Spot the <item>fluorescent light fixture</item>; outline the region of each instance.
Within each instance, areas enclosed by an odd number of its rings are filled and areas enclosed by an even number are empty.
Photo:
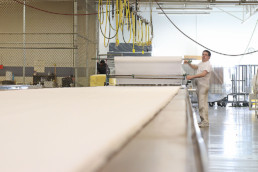
[[[258,5],[258,1],[249,2],[247,1],[245,2],[241,2],[235,5]]]
[[[183,11],[192,10],[196,11],[201,10],[206,10],[204,11],[208,10],[212,10],[212,8],[173,8],[166,7],[162,8],[164,10],[176,10]],[[157,10],[161,10],[162,9],[160,8],[156,8]]]
[[[172,14],[177,14],[181,15],[194,14],[211,14],[208,12],[200,12],[198,11],[194,12],[196,11],[190,12],[186,12],[188,11],[182,12],[184,11],[180,12],[181,11],[177,12],[166,12],[165,14],[169,14],[167,15]],[[160,12],[157,14],[163,14],[165,13]]]

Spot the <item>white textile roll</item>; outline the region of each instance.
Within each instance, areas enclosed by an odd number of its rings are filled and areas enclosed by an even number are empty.
[[[147,75],[155,77],[161,77],[165,76],[168,78],[169,76],[182,75],[182,57],[176,56],[168,56],[166,57],[115,57],[114,61],[115,63],[115,74],[118,75]],[[175,80],[177,79],[143,79],[121,78],[117,78],[117,84],[168,84],[172,84],[181,85],[182,81],[181,79]]]
[[[115,63],[120,62],[137,62],[142,63],[140,62],[147,63],[163,63],[168,62],[166,63],[175,62],[180,62],[181,64],[182,60],[182,57],[180,56],[161,56],[149,57],[135,56],[131,57],[133,56],[123,56],[119,57],[115,57],[115,59],[114,57]]]

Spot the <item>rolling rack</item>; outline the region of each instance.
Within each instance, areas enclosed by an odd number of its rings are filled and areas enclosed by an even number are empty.
[[[232,106],[235,107],[241,107],[241,106],[245,107],[249,106],[249,95],[251,92],[251,82],[255,73],[256,69],[258,66],[256,65],[236,65],[234,69],[234,74],[232,74],[232,80],[231,78],[232,86],[232,91],[231,93],[227,95],[227,103],[232,103]]]
[[[216,102],[218,106],[225,107],[229,103],[234,107],[245,107],[249,106],[249,109],[252,104],[250,104],[250,98],[249,96],[251,92],[251,83],[254,76],[258,68],[258,65],[236,65],[235,67],[227,69],[230,71],[229,77],[230,75],[230,79],[224,78],[224,76],[223,71],[226,69],[220,69],[216,71],[214,70],[215,74],[220,76],[215,77],[212,81],[213,82],[219,79],[219,82],[217,82],[213,83],[215,87],[211,88],[209,94],[209,101],[211,96],[212,96],[211,102],[210,100],[208,105],[212,107]],[[230,83],[231,86],[227,85]],[[221,87],[221,91],[220,89],[219,87]]]

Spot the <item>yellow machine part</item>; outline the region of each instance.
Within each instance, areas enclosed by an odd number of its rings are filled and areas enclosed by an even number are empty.
[[[100,74],[96,75],[91,75],[90,78],[90,87],[100,86],[104,86],[104,85],[106,81],[106,75],[104,74]],[[113,86],[116,85],[116,81],[115,78],[109,78],[109,85]]]

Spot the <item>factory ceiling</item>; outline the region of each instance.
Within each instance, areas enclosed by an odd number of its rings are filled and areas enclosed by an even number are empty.
[[[156,7],[156,12],[158,12],[158,14],[162,14],[165,10],[166,14],[206,14],[217,13],[221,12],[226,13],[244,22],[258,12],[258,0],[247,1],[243,0],[242,1],[216,0],[153,0],[153,6]],[[140,3],[144,4],[148,4],[152,1],[144,0],[140,0]],[[164,9],[162,11],[160,8]],[[159,5],[156,4],[159,3]]]
[[[136,2],[141,6],[149,6],[151,3],[155,9],[153,12],[157,12],[162,15],[162,10],[159,8],[161,8],[168,14],[206,14],[222,12],[227,13],[240,20],[243,22],[258,12],[258,0],[238,0],[240,1],[234,0],[129,0],[132,5],[135,6]],[[42,2],[78,2],[79,0],[39,0],[37,1]],[[87,3],[88,2],[94,2],[98,3],[100,1],[98,0],[85,0]],[[102,1],[104,5],[107,0],[102,0]],[[23,1],[21,0],[13,0],[16,1]],[[25,0],[28,2],[31,0]],[[136,10],[140,12],[141,12],[140,10]],[[159,3],[159,6],[156,4]],[[142,11],[143,12],[148,12],[146,11]],[[115,2],[115,0],[111,1]],[[12,1],[7,0],[10,2]],[[85,1],[81,0],[79,1]]]
[[[252,5],[256,4],[256,5],[258,4],[258,0],[253,0],[249,1],[244,0],[240,1],[232,0],[218,0],[220,1],[214,0],[158,0],[156,1],[162,3],[165,3],[163,2],[174,4],[207,4],[234,4],[243,5],[252,4]],[[78,0],[37,0],[42,2],[46,1],[50,1],[67,2],[73,2]],[[150,1],[157,2],[154,0],[138,0],[138,2],[142,3],[144,2],[148,2],[146,3],[152,2]],[[137,0],[132,0],[129,2],[134,2]],[[93,1],[91,0],[86,0],[89,1]],[[97,2],[99,1],[97,0],[96,0]],[[19,0],[21,1],[23,0]],[[28,1],[30,0],[26,0]]]
[[[214,4],[212,5],[219,4],[234,4],[245,5],[249,4],[253,5],[258,4],[258,1],[257,0],[251,1],[237,1],[231,0],[233,1],[225,0],[226,1],[221,0],[217,1],[218,0],[160,0],[157,2],[165,2],[173,4]],[[141,0],[141,2],[144,1],[146,0]],[[148,3],[148,0],[147,1]]]

